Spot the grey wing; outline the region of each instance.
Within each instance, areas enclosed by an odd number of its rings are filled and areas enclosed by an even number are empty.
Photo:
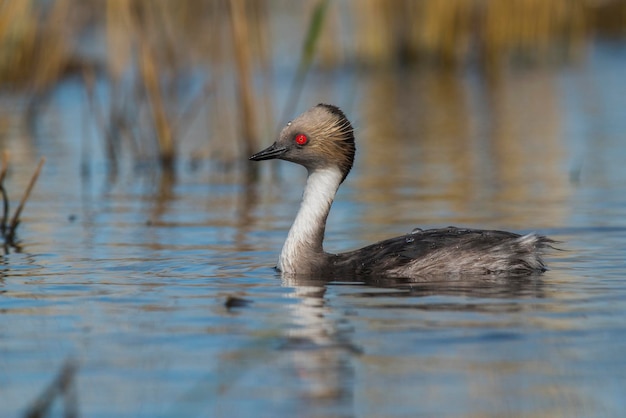
[[[505,231],[493,230],[482,230],[452,227],[438,229],[422,230],[417,229],[412,233],[378,242],[355,251],[338,255],[336,261],[337,266],[343,265],[358,274],[368,274],[387,271],[391,269],[400,269],[407,264],[415,264],[416,260],[424,260],[436,255],[439,259],[443,253],[453,261],[455,257],[465,255],[469,257],[476,254],[500,252],[513,255],[519,248],[519,243],[522,236],[518,234]],[[547,240],[539,242],[547,245],[549,241],[543,237],[537,238]]]

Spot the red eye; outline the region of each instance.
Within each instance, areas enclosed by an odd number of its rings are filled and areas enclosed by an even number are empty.
[[[305,145],[308,141],[308,139],[306,135],[302,134],[298,134],[297,136],[296,134],[295,140],[296,144],[301,145]]]

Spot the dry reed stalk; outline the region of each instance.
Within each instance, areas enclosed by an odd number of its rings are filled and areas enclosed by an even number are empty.
[[[413,49],[421,48],[427,56],[437,56],[440,63],[446,66],[453,66],[459,63],[468,53],[476,5],[473,0],[450,0],[446,2],[429,1],[422,3],[420,9],[410,11],[409,15],[413,17],[421,16],[422,25],[410,26],[413,30],[409,33],[409,47]]]
[[[623,2],[608,2],[600,6],[591,0],[517,0],[513,1],[491,0],[426,0],[422,1],[402,0],[391,2],[384,0],[352,0],[356,23],[354,36],[356,40],[356,53],[364,61],[375,63],[388,63],[398,59],[419,62],[429,62],[445,66],[459,66],[473,59],[486,66],[497,66],[520,59],[532,62],[543,62],[575,56],[584,36],[591,34],[595,26],[602,28],[604,23],[596,18],[598,11]],[[626,28],[626,19],[621,19],[621,26]]]
[[[355,39],[355,53],[362,61],[373,62],[388,62],[392,55],[389,46],[393,43],[392,28],[388,23],[389,19],[389,11],[394,9],[391,5],[387,8],[380,8],[380,0],[362,0],[358,2],[353,1],[348,4],[351,6],[351,13],[354,17],[356,23],[353,35]]]
[[[47,90],[72,70],[75,65],[79,64],[78,60],[72,58],[67,35],[67,26],[70,13],[68,0],[56,0],[51,3],[45,14],[41,12],[43,8],[38,2],[31,0],[18,1],[14,0],[0,3],[0,81],[7,86],[30,89],[28,91],[40,94]]]
[[[63,35],[64,31],[62,30],[67,24],[70,8],[69,0],[55,0],[50,11],[43,24],[39,25],[38,34],[38,41],[39,49],[35,52],[36,58],[34,71],[33,84],[36,91],[43,91],[62,78],[65,72],[69,70],[68,66],[72,60],[68,41]]]
[[[35,171],[33,174],[21,200],[9,225],[8,234],[10,244],[14,241],[15,232],[20,221],[20,216],[23,209],[38,178],[44,163],[45,163],[45,157],[42,157],[39,162]]]
[[[51,414],[52,407],[56,398],[62,397],[64,401],[64,417],[69,418],[78,418],[78,409],[76,395],[76,385],[74,380],[77,370],[77,366],[75,362],[71,360],[67,360],[58,372],[53,380],[28,408],[24,415],[27,418],[42,418]]]
[[[273,92],[274,90],[272,77],[273,73],[273,68],[271,56],[271,42],[267,25],[269,18],[269,13],[267,1],[257,1],[248,3],[251,7],[252,18],[251,20],[252,26],[251,30],[252,38],[256,40],[256,45],[257,58],[259,62],[261,81],[260,103],[261,103],[260,115],[261,123],[264,127],[261,131],[265,136],[267,128],[273,126],[275,119],[273,101]],[[270,132],[268,136],[276,133]]]
[[[8,161],[9,155],[6,150],[2,152],[2,167],[0,171],[0,193],[2,197],[3,207],[3,212],[2,217],[0,221],[0,233],[5,236],[9,214],[9,202],[8,195],[4,186],[4,180],[6,176],[8,169]]]
[[[120,126],[123,122],[119,116],[119,108],[123,107],[124,103],[123,93],[125,90],[122,85],[124,76],[132,62],[133,38],[133,21],[132,10],[133,2],[126,0],[106,0],[105,7],[105,38],[107,50],[106,62],[110,96],[108,104],[108,115],[99,104],[95,92],[95,78],[93,73],[83,73],[91,111],[95,116],[95,120],[102,133],[106,152],[111,170],[109,171],[110,181],[114,180],[117,174],[121,152]]]
[[[28,81],[32,70],[28,65],[32,63],[37,40],[37,21],[34,15],[32,2],[28,0],[22,1],[11,1],[2,3],[0,10],[0,79],[5,83],[19,84]]]
[[[245,2],[242,0],[229,0],[229,6],[233,43],[235,55],[235,62],[238,75],[238,96],[241,112],[241,122],[244,146],[246,155],[252,155],[258,147],[258,142],[256,128],[256,120],[257,116],[255,106],[254,92],[251,80],[252,65],[251,62],[251,52],[249,46],[251,41],[249,36],[248,23],[245,7]]]
[[[176,154],[176,148],[174,138],[174,130],[166,109],[164,95],[160,73],[175,65],[176,59],[166,61],[160,60],[152,41],[155,35],[164,28],[168,35],[165,40],[158,40],[159,48],[169,50],[168,36],[173,36],[173,19],[165,7],[166,2],[153,1],[142,3],[123,0],[107,0],[107,41],[109,48],[109,74],[111,82],[110,119],[106,137],[110,156],[114,156],[116,152],[115,142],[119,143],[119,136],[123,133],[130,134],[137,133],[137,129],[130,129],[131,120],[123,109],[129,104],[129,100],[138,102],[132,105],[134,109],[140,109],[143,101],[147,102],[149,118],[152,123],[152,131],[156,140],[159,158],[162,166],[168,169],[172,167]],[[141,88],[126,88],[122,86],[125,74],[132,63],[132,49],[137,49],[138,82]],[[135,146],[135,152],[139,153],[142,138],[136,138],[131,144]],[[124,97],[123,91],[128,93],[143,91],[145,96],[138,93],[132,97]]]
[[[0,170],[0,185],[2,185],[4,181],[4,179],[8,170],[8,160],[9,156],[8,151],[4,150],[2,153],[2,158],[1,162],[2,166]]]
[[[132,2],[125,0],[106,0],[105,23],[105,32],[107,51],[107,58],[108,74],[113,84],[119,84],[125,71],[127,70],[131,60],[133,43],[132,42],[131,32],[133,27],[133,21],[131,9]]]
[[[140,68],[141,76],[148,98],[148,102],[152,117],[155,127],[161,161],[164,167],[171,168],[175,158],[175,149],[171,124],[165,110],[160,83],[156,67],[155,58],[147,44],[144,41],[140,46]]]
[[[92,68],[84,68],[82,74],[84,86],[90,112],[93,116],[96,125],[103,134],[105,142],[105,147],[108,159],[111,165],[110,175],[114,176],[117,171],[118,165],[118,153],[116,147],[117,140],[112,138],[111,129],[108,128],[102,108],[99,104],[95,92],[95,83],[96,79],[95,74]],[[114,97],[114,89],[112,96]]]

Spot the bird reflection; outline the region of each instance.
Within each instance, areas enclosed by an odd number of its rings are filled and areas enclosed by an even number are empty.
[[[297,375],[302,385],[301,401],[316,406],[315,410],[320,416],[351,415],[352,406],[354,373],[350,358],[361,353],[360,349],[350,341],[351,331],[341,320],[334,315],[332,307],[328,306],[325,296],[327,289],[325,280],[297,280],[285,279],[282,284],[293,289],[286,297],[297,299],[297,303],[290,305],[293,326],[287,332],[286,337],[279,349],[289,352]]]
[[[363,354],[363,350],[351,340],[353,333],[349,318],[345,312],[339,312],[329,301],[328,291],[330,287],[343,284],[358,286],[362,291],[350,291],[350,297],[368,299],[367,308],[437,310],[490,312],[511,312],[520,309],[519,298],[544,298],[543,282],[537,278],[502,278],[485,284],[483,276],[473,281],[470,277],[454,278],[439,282],[416,282],[411,280],[380,278],[368,278],[361,281],[350,277],[344,282],[331,281],[318,277],[292,277],[283,276],[282,285],[291,289],[286,297],[297,301],[290,305],[292,326],[286,332],[286,336],[279,345],[278,349],[288,352],[300,383],[302,402],[316,405],[313,410],[322,415],[352,414],[355,375],[352,363],[354,357]],[[434,295],[441,295],[477,298],[465,303],[440,302],[419,303],[420,298]],[[390,302],[390,298],[407,298],[407,303]],[[498,303],[485,303],[484,298],[491,298]],[[371,302],[378,297],[381,304]]]

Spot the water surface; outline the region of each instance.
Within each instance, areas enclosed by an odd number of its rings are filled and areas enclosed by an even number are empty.
[[[245,159],[227,164],[211,158],[195,161],[191,155],[208,141],[199,126],[192,127],[173,176],[164,174],[150,164],[127,158],[113,177],[100,140],[87,116],[80,87],[70,81],[58,89],[31,132],[23,127],[21,105],[10,98],[2,103],[2,145],[13,155],[8,191],[16,201],[40,155],[49,158],[20,225],[21,252],[12,251],[2,259],[0,286],[0,406],[3,416],[20,416],[48,386],[67,360],[75,365],[72,402],[83,417],[243,416],[366,417],[458,416],[618,416],[625,408],[626,352],[626,164],[624,75],[626,52],[597,46],[583,67],[509,70],[493,85],[473,73],[449,75],[420,71],[363,73],[347,69],[339,75],[312,73],[300,111],[320,101],[342,105],[357,127],[358,152],[356,165],[340,192],[329,219],[326,246],[329,251],[347,250],[419,227],[455,225],[542,232],[562,242],[547,260],[551,270],[541,277],[521,280],[415,283],[374,279],[352,282],[282,279],[272,268],[298,206],[305,170],[279,162],[263,163],[259,182],[246,183]],[[52,416],[63,416],[63,398],[56,400]]]

